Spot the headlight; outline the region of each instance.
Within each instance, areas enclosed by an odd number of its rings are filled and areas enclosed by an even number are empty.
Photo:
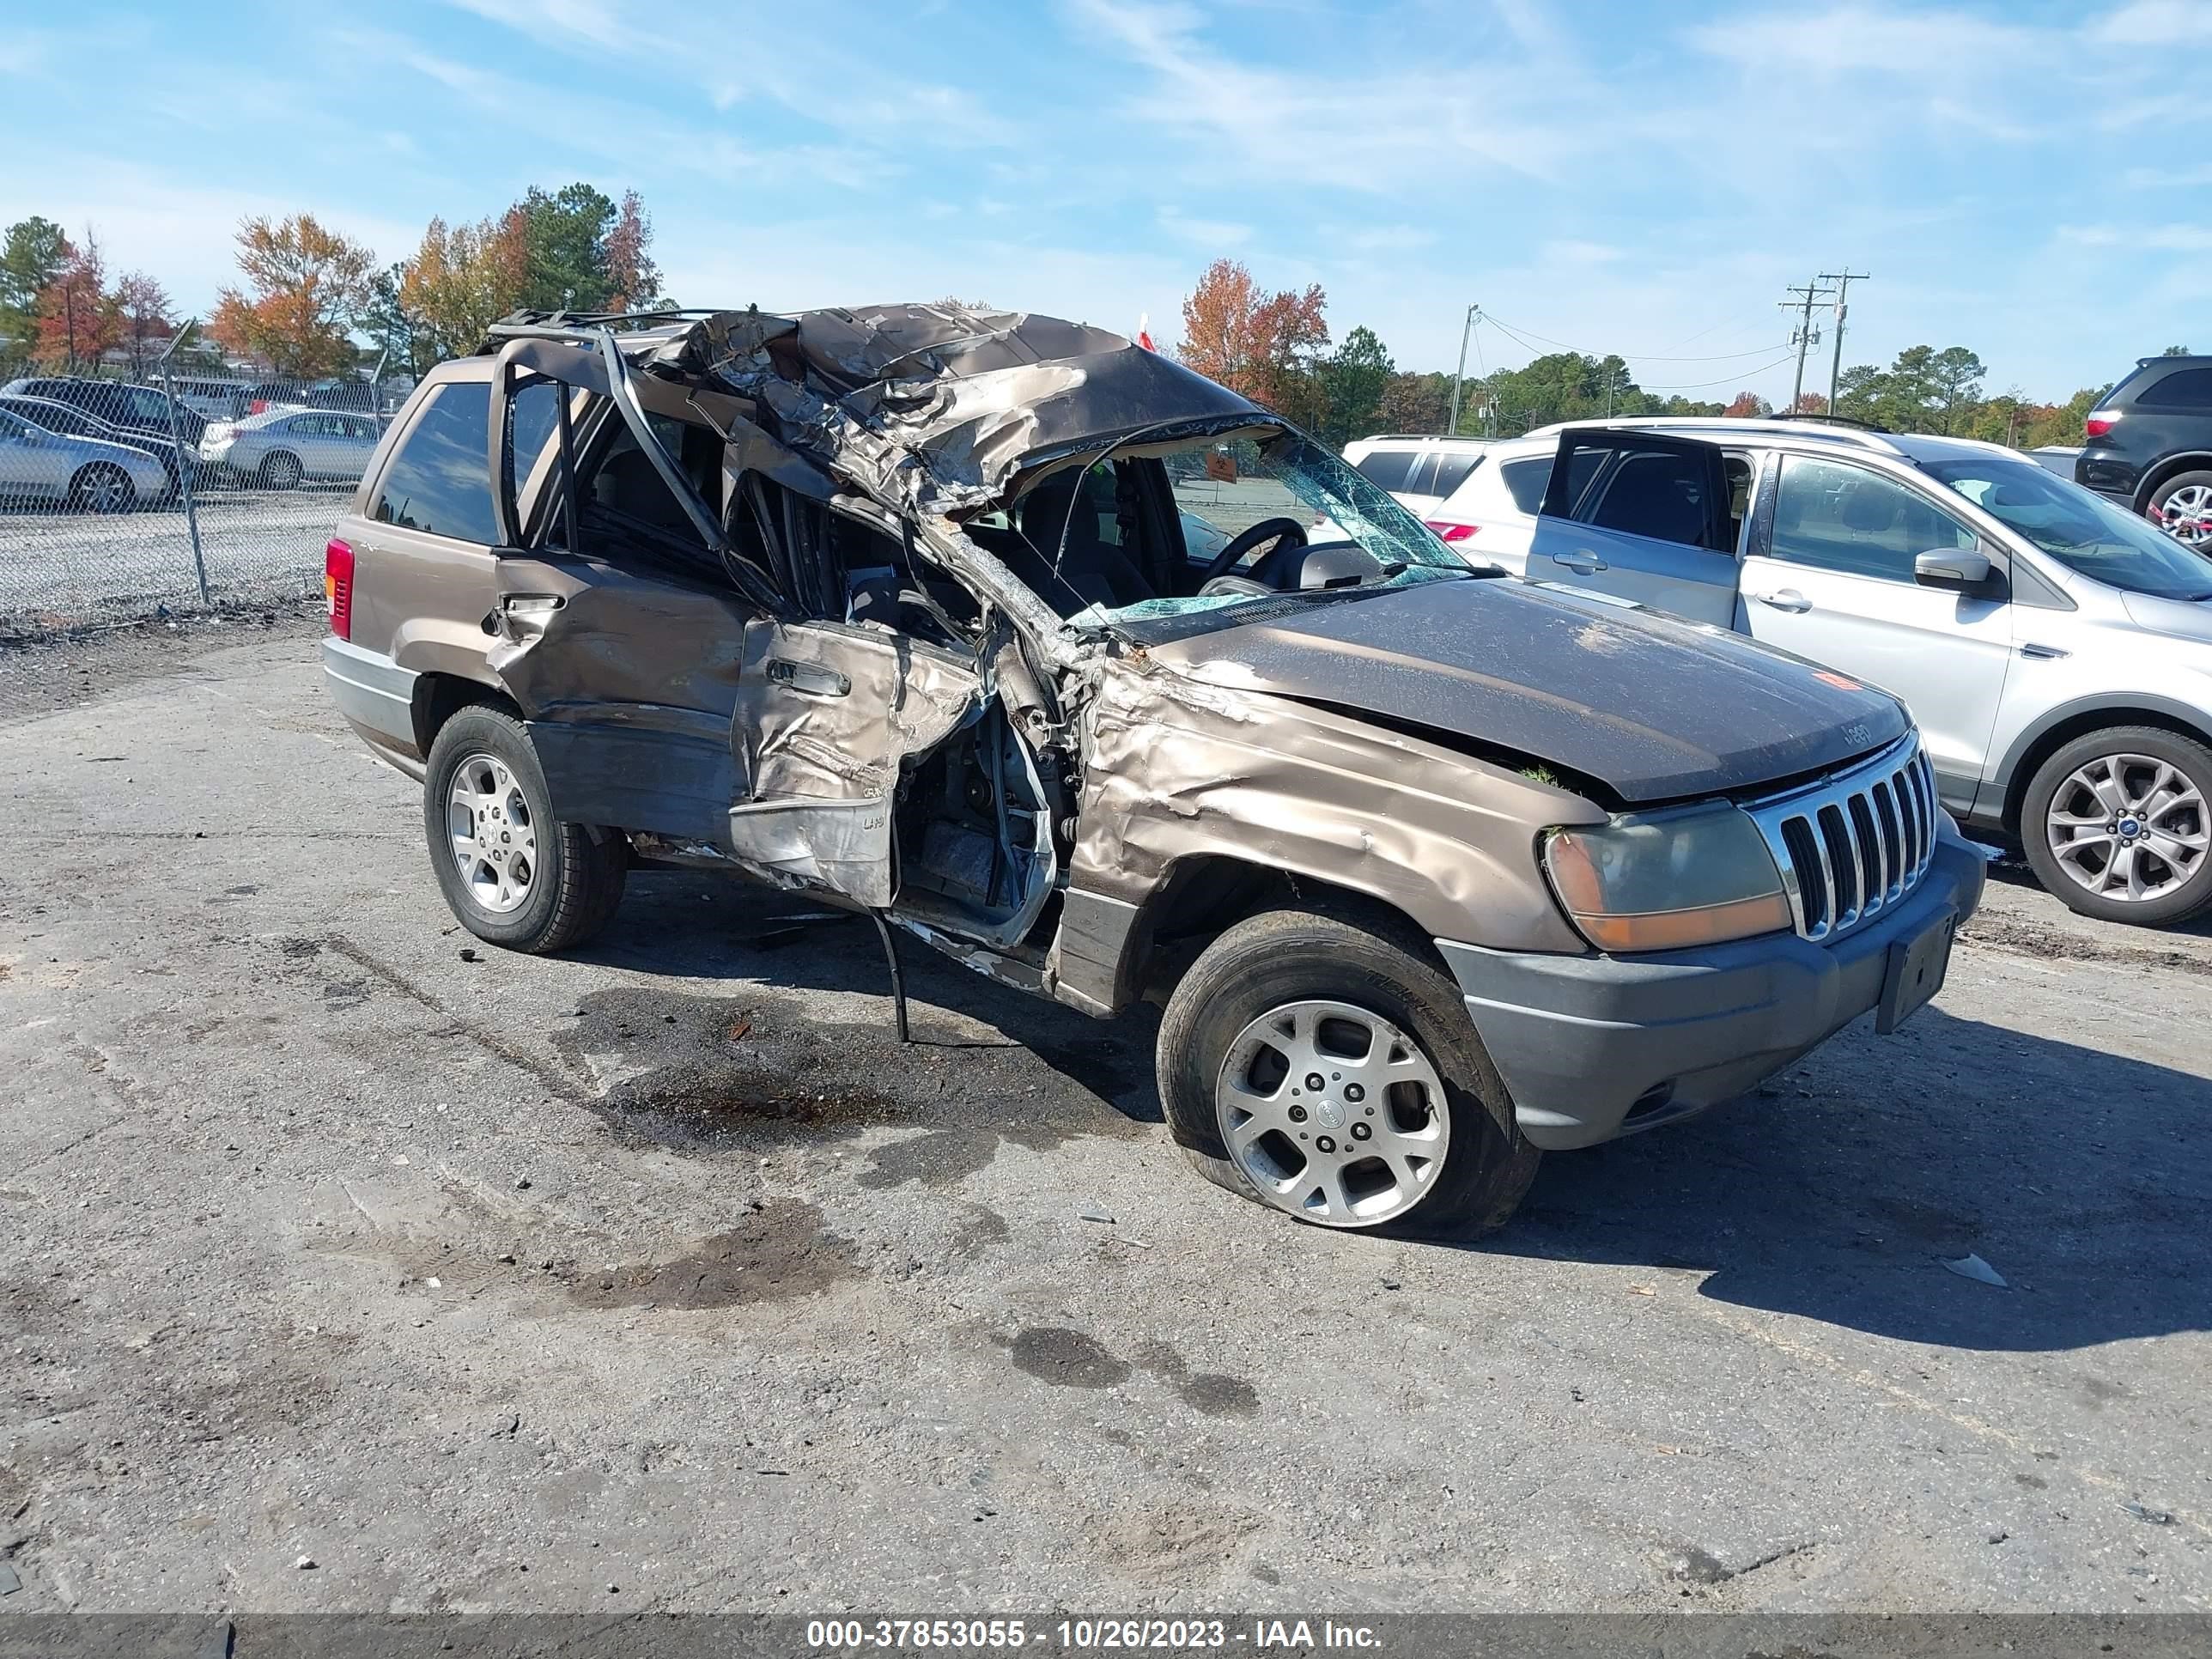
[[[1792,915],[1778,867],[1757,826],[1735,807],[1697,809],[1647,817],[1621,817],[1603,826],[1554,830],[1544,840],[1543,860],[1559,900],[1583,935],[1601,951],[1622,953],[1680,948],[1747,937],[1792,927]]]

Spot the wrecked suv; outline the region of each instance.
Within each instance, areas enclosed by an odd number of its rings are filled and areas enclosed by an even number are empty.
[[[1462,562],[1387,495],[1277,416],[1123,337],[1066,322],[943,305],[797,313],[521,314],[426,379],[391,430],[328,550],[330,689],[374,751],[422,783],[431,862],[454,914],[480,939],[528,952],[573,945],[608,920],[633,866],[724,869],[867,913],[991,977],[1103,1018],[1161,1000],[1157,1076],[1170,1129],[1200,1170],[1233,1192],[1318,1224],[1444,1234],[1502,1222],[1526,1190],[1542,1149],[1582,1147],[1686,1115],[1739,1093],[1865,1012],[1887,1030],[1931,996],[1982,885],[1981,861],[1940,809],[1915,728],[1893,698],[1749,641],[1601,599],[1549,592]]]

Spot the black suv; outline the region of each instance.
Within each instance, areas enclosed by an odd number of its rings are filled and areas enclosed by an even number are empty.
[[[174,404],[160,388],[125,382],[77,377],[40,377],[14,380],[0,389],[5,395],[42,398],[67,404],[126,431],[179,440],[185,446],[196,448],[206,429],[206,420],[180,403]]]
[[[2144,359],[2106,395],[2085,421],[2085,447],[2075,461],[2075,481],[2149,517],[2185,543],[2212,552],[2212,356],[2169,356]]]

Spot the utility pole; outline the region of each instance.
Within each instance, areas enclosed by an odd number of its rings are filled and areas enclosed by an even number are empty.
[[[1455,374],[1447,431],[1447,435],[1456,435],[1467,352],[1472,328],[1479,314],[1479,304],[1470,304],[1466,310],[1457,369]]]
[[[1821,273],[1815,280],[1837,283],[1831,383],[1828,403],[1828,413],[1835,414],[1839,389],[1841,349],[1845,326],[1846,307],[1845,300],[1849,283],[1853,280],[1870,280],[1870,273],[1851,273],[1847,268],[1840,273]]]
[[[1812,310],[1818,300],[1829,296],[1833,291],[1818,287],[1816,283],[1785,288],[1786,292],[1800,298],[1778,302],[1784,310],[1798,310],[1801,313],[1799,324],[1793,332],[1791,342],[1797,349],[1796,371],[1792,398],[1786,413],[1796,415],[1802,397],[1804,367],[1808,346],[1818,340],[1818,334],[1810,323]]]

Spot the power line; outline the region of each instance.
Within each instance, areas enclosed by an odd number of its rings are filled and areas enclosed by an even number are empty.
[[[1730,361],[1766,354],[1778,348],[1771,344],[1737,353],[1696,356],[1674,356],[1660,354],[1610,353],[1629,362],[1701,362]],[[1586,356],[1597,356],[1575,346],[1522,328],[1517,334],[1526,334],[1535,340]],[[1486,310],[1482,317],[1510,334],[1516,332]],[[1520,343],[1528,345],[1526,339]]]
[[[1684,391],[1741,383],[1744,380],[1765,372],[1789,360],[1791,353],[1786,350],[1767,362],[1748,369],[1742,370],[1713,381],[1669,386],[1645,386],[1639,388],[1647,392],[1667,391]]]
[[[1767,362],[1750,368],[1734,371],[1721,379],[1706,382],[1656,386],[1638,385],[1638,389],[1645,392],[1694,390],[1735,383],[1763,373],[1789,360],[1795,349],[1794,345],[1784,347]],[[1478,321],[1491,324],[1524,349],[1534,350],[1528,341],[1502,324],[1486,311],[1479,317]],[[1777,349],[1771,345],[1763,350],[1772,352]],[[1685,361],[1713,361],[1690,359]]]

